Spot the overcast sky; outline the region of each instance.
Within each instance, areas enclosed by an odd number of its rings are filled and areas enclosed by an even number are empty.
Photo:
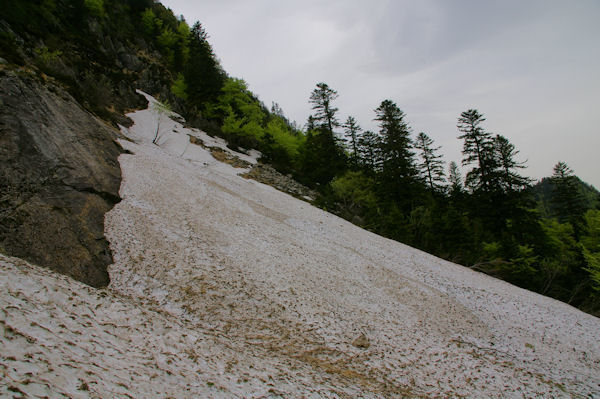
[[[333,0],[329,1],[225,0],[217,1],[163,0],[163,4],[186,18],[189,24],[200,20],[209,35],[209,40],[226,71],[232,76],[242,78],[268,107],[272,101],[278,102],[288,117],[303,126],[311,112],[308,99],[317,82],[325,82],[339,93],[337,104],[342,122],[349,115],[355,116],[364,129],[376,129],[373,110],[385,99],[391,99],[404,111],[415,135],[422,130],[440,144],[446,161],[456,161],[460,166],[462,143],[457,137],[456,121],[462,111],[475,107],[486,116],[486,130],[506,136],[520,151],[521,160],[527,160],[526,174],[536,179],[551,175],[553,166],[560,160],[564,161],[584,180],[600,189],[600,0]]]

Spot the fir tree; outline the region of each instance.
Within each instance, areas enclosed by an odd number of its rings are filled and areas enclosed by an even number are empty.
[[[351,150],[351,156],[350,161],[355,168],[358,164],[359,155],[358,142],[359,138],[359,134],[362,129],[358,124],[355,118],[351,116],[349,116],[343,126],[345,130],[345,136]]]
[[[519,153],[508,139],[501,135],[497,135],[494,139],[494,147],[499,168],[498,173],[502,190],[510,192],[522,189],[526,187],[530,184],[531,180],[518,174],[516,169],[522,169],[526,168],[525,163],[516,161],[515,158]]]
[[[312,186],[319,185],[324,185],[330,182],[336,175],[340,175],[345,170],[346,162],[345,155],[342,149],[329,132],[326,127],[322,126],[317,130],[307,132],[306,140],[303,146],[301,154],[301,173],[307,180],[303,181],[308,185]]]
[[[208,35],[200,23],[196,22],[193,26],[189,38],[189,56],[188,61],[184,68],[184,76],[187,87],[187,93],[190,105],[199,110],[204,103],[216,100],[225,81],[225,74],[222,70],[214,54],[211,46],[208,42]]]
[[[475,191],[480,189],[486,191],[490,191],[492,187],[493,174],[495,169],[495,163],[493,147],[493,141],[490,133],[486,132],[480,125],[486,119],[476,109],[471,109],[463,112],[458,120],[458,130],[464,133],[457,138],[464,140],[463,148],[462,152],[464,156],[462,163],[463,166],[470,165],[474,165],[473,169],[467,173],[466,180],[466,185],[470,187]]]
[[[316,111],[313,117],[316,127],[324,126],[333,136],[335,127],[340,126],[336,116],[338,109],[332,105],[333,101],[338,98],[338,93],[323,82],[316,84],[317,88],[311,93],[309,101],[312,105],[312,109]]]
[[[380,154],[381,142],[380,137],[371,131],[365,131],[358,139],[358,145],[359,161],[362,166],[373,172],[381,170],[381,159]]]
[[[309,102],[315,111],[314,115],[309,116],[307,124],[308,132],[304,146],[301,167],[303,175],[311,179],[311,183],[326,184],[335,176],[346,169],[346,160],[344,151],[334,134],[333,128],[339,126],[336,115],[338,109],[331,104],[338,96],[337,92],[331,89],[324,83],[319,83],[310,95]]]
[[[411,150],[412,144],[410,137],[410,129],[404,119],[405,115],[398,107],[395,103],[390,100],[384,100],[375,111],[377,117],[374,119],[379,122],[381,139],[381,153],[383,160],[383,173],[393,178],[410,179],[416,176],[416,169],[414,161],[414,154]]]
[[[579,232],[580,228],[583,223],[583,215],[586,210],[585,200],[579,188],[579,184],[578,179],[566,163],[561,161],[554,166],[553,173],[551,180],[554,186],[554,194],[552,201],[554,206],[555,214],[558,218],[560,222],[570,222],[573,226],[577,236]]]
[[[380,175],[382,195],[389,200],[394,201],[397,208],[401,213],[407,216],[416,202],[417,193],[422,186],[417,183],[417,173],[410,135],[410,129],[404,119],[405,115],[392,100],[384,100],[376,110],[376,116],[375,120],[379,122],[381,141],[380,152],[382,164],[382,171]],[[399,237],[406,237],[406,233],[401,233]]]
[[[416,149],[420,150],[420,154],[421,161],[418,165],[419,171],[421,175],[425,180],[431,191],[439,191],[443,186],[442,184],[445,180],[442,156],[435,153],[442,147],[433,147],[433,140],[428,135],[421,131],[417,136],[414,146]]]
[[[463,187],[461,175],[457,164],[453,161],[451,161],[448,168],[448,179],[450,195],[455,196],[463,192]]]

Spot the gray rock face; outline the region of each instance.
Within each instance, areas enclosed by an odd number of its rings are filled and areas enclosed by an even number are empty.
[[[258,163],[247,173],[240,176],[252,179],[271,186],[279,190],[307,201],[314,201],[317,196],[316,192],[301,184],[294,180],[291,176],[287,176],[280,173],[268,164],[262,164]]]
[[[34,77],[20,76],[15,73],[0,71],[0,252],[19,257],[71,276],[87,284],[97,287],[108,285],[109,280],[106,268],[113,260],[104,235],[104,214],[120,199],[118,195],[121,177],[117,156],[123,151],[114,140],[119,133],[82,109],[70,95],[60,88],[51,84],[43,84]]]

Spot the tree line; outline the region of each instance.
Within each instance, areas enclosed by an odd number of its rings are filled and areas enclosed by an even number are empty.
[[[484,128],[485,116],[476,109],[468,109],[457,117],[457,138],[463,142],[461,165],[466,168],[464,180],[456,163],[452,162],[445,169],[439,146],[423,131],[414,136],[405,115],[393,100],[385,99],[374,111],[374,119],[378,124],[378,132],[363,131],[354,117],[348,117],[344,123],[339,123],[334,102],[338,94],[324,83],[318,83],[309,99],[314,111],[307,124],[307,139],[303,149],[310,162],[301,162],[299,178],[309,185],[318,183],[323,196],[320,205],[374,232],[503,279],[520,286],[561,300],[597,314],[600,285],[600,203],[597,190],[592,201],[586,201],[582,191],[582,182],[564,162],[557,162],[550,180],[552,212],[543,212],[534,197],[536,189],[529,178],[521,174],[526,164],[518,159],[519,152],[506,136],[492,134]]]
[[[434,140],[424,132],[413,133],[406,115],[394,101],[385,98],[372,113],[378,129],[363,131],[357,119],[351,116],[340,122],[336,101],[339,94],[325,83],[318,83],[307,99],[313,111],[305,126],[299,127],[287,118],[278,104],[264,105],[243,80],[229,76],[221,66],[203,26],[197,21],[190,27],[182,16],[176,17],[171,10],[152,0],[47,0],[43,2],[24,0],[7,6],[4,17],[21,36],[40,39],[44,46],[28,50],[8,31],[0,32],[1,56],[11,63],[25,65],[29,56],[43,72],[62,82],[75,97],[88,104],[91,111],[110,120],[112,105],[118,111],[127,107],[120,95],[122,82],[139,80],[144,73],[126,70],[107,56],[108,47],[93,26],[101,26],[103,33],[137,50],[140,57],[160,69],[160,80],[152,94],[166,100],[194,126],[227,139],[231,147],[239,150],[257,148],[263,155],[263,160],[321,193],[315,204],[369,230],[540,293],[551,296],[595,314],[600,313],[600,216],[598,192],[584,185],[564,162],[557,162],[551,177],[535,184],[521,173],[527,165],[518,159],[519,152],[507,137],[486,131],[484,115],[474,108],[457,115],[457,138],[463,142],[462,160],[446,165]]]
[[[173,25],[172,30],[184,35],[184,39],[171,41],[168,48],[186,45],[187,49],[165,53],[178,74],[171,91],[181,100],[186,119],[210,133],[223,136],[234,149],[255,148],[263,153],[262,161],[270,163],[283,173],[292,173],[296,179],[321,193],[317,205],[376,233],[540,293],[551,296],[596,314],[600,311],[600,212],[598,199],[586,204],[581,195],[581,182],[563,161],[556,164],[551,180],[551,212],[543,212],[534,197],[533,182],[521,173],[527,164],[518,159],[519,152],[507,137],[485,130],[485,116],[476,109],[465,110],[457,118],[457,138],[463,142],[461,166],[465,168],[464,179],[457,162],[444,163],[439,146],[424,132],[413,135],[406,115],[394,101],[385,98],[373,112],[378,131],[363,130],[355,117],[350,116],[342,122],[336,104],[338,93],[325,83],[318,83],[308,98],[313,111],[303,129],[289,121],[275,102],[269,108],[254,95],[243,80],[228,76],[221,67],[208,41],[208,35],[197,22],[189,31]],[[151,14],[146,10],[143,18],[150,20]]]

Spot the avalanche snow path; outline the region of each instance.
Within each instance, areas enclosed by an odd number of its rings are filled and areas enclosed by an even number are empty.
[[[111,288],[124,295],[131,295],[188,322],[200,331],[212,331],[243,347],[249,358],[269,358],[279,364],[302,363],[315,371],[308,376],[292,367],[273,372],[273,384],[282,391],[290,379],[311,378],[310,386],[318,386],[323,377],[342,391],[346,386],[381,395],[399,394],[513,396],[587,394],[600,393],[600,371],[599,320],[557,301],[543,297],[368,232],[272,188],[238,176],[239,170],[214,160],[204,148],[188,144],[188,134],[209,142],[207,135],[186,129],[169,119],[164,134],[165,145],[149,144],[156,118],[152,108],[129,115],[136,123],[128,133],[136,143],[121,143],[134,154],[120,157],[124,178],[120,193],[123,199],[107,217],[107,234],[115,254],[115,263],[111,268]]]
[[[111,286],[102,292],[12,258],[0,258],[1,305],[0,326],[5,330],[1,343],[0,370],[11,392],[55,392],[50,397],[277,397],[574,397],[600,396],[600,320],[560,302],[527,291],[368,232],[268,186],[237,176],[244,171],[216,161],[205,148],[190,142],[189,136],[232,153],[222,142],[156,113],[155,100],[148,96],[150,108],[128,115],[135,121],[120,144],[131,153],[119,157],[123,174],[120,194],[123,199],[106,217],[105,231],[116,261],[110,268]],[[233,154],[253,163],[257,155]],[[158,145],[152,144],[159,126]]]

